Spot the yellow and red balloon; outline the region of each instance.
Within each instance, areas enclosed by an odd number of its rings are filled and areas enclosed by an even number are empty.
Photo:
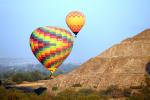
[[[76,36],[80,30],[81,30],[85,23],[85,18],[84,14],[78,11],[73,11],[69,13],[66,17],[66,22],[68,26],[75,35]]]

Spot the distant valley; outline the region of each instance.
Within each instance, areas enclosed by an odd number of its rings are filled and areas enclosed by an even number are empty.
[[[25,59],[21,58],[23,59],[15,58],[0,58],[0,73],[2,74],[8,72],[29,72],[37,70],[41,72],[48,73],[50,72],[41,64],[37,61],[33,59],[27,59],[23,58]],[[69,63],[67,64],[62,64],[58,69],[56,72],[56,74],[62,73],[60,74],[66,73],[70,71],[79,66],[78,64],[73,64]]]

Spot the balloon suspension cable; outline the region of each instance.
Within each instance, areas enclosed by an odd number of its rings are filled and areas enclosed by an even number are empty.
[[[50,73],[50,78],[52,75],[52,73]]]
[[[50,73],[50,79],[52,79],[52,73]]]

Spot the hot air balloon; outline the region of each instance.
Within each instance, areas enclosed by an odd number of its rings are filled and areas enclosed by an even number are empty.
[[[51,76],[63,62],[67,57],[70,53],[72,49],[73,45],[73,38],[72,34],[68,31],[64,29],[56,27],[45,26],[47,27],[42,27],[38,28],[32,32],[32,33],[30,37],[30,46],[32,51],[35,56],[39,61],[44,66],[51,72]]]
[[[85,22],[85,18],[84,14],[78,11],[73,11],[69,13],[66,17],[66,22],[68,26],[75,35],[75,38],[76,36],[83,26],[84,26]]]

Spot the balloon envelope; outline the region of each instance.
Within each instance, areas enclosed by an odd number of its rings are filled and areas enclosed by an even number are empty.
[[[55,27],[45,26],[47,27],[42,27],[38,28],[32,32],[32,33],[30,37],[30,46],[32,51],[35,56],[42,64],[43,65],[52,73],[54,73],[56,70],[62,63],[67,57],[70,53],[72,49],[73,45],[73,37],[70,32],[69,32],[64,29]]]
[[[78,11],[73,11],[69,13],[66,17],[66,23],[71,30],[76,36],[78,33],[84,25],[85,23],[85,18],[84,14]]]

